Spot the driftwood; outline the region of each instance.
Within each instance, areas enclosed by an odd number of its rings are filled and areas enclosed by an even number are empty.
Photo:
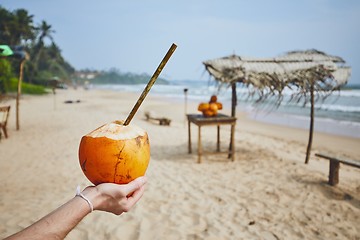
[[[149,112],[145,112],[145,116],[147,121],[151,121],[150,120],[154,121],[158,121],[160,125],[168,125],[166,126],[170,125],[171,121],[170,119],[163,117],[162,118],[151,116],[153,115]]]
[[[78,99],[79,100],[67,100],[63,102],[66,104],[79,103],[82,101]]]

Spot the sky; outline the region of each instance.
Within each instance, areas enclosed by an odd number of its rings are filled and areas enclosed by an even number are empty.
[[[160,76],[170,80],[209,80],[202,62],[208,60],[234,54],[250,57],[275,57],[294,50],[316,49],[331,55],[341,56],[352,69],[352,74],[349,83],[360,84],[360,0],[303,0],[299,1],[285,0],[184,0],[180,1],[162,0],[142,1],[106,0],[102,1],[88,0],[0,0],[0,5],[11,11],[22,7],[34,16],[34,23],[39,24],[43,19],[56,31],[53,35],[55,42],[60,48],[65,59],[77,69],[108,70],[115,67],[122,72],[145,73],[152,75],[173,42],[178,46]]]

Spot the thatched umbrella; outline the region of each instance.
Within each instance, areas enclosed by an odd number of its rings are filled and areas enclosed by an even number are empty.
[[[0,57],[5,57],[13,55],[13,52],[11,48],[7,45],[0,45]]]
[[[282,93],[285,88],[290,88],[296,90],[291,99],[298,101],[303,99],[305,103],[311,101],[311,114],[309,139],[306,156],[305,163],[308,163],[312,142],[314,119],[314,94],[318,94],[321,97],[326,97],[341,86],[347,83],[351,71],[349,67],[342,66],[346,63],[342,58],[336,56],[332,56],[316,50],[309,50],[305,51],[293,51],[281,56],[274,58],[250,58],[233,55],[203,62],[206,69],[213,78],[223,84],[228,84],[232,86],[232,116],[235,116],[236,98],[236,83],[240,82],[251,88],[251,94],[258,93],[258,101],[264,101],[270,96],[278,96],[278,105],[283,99]]]
[[[25,51],[24,50],[22,46],[14,46],[11,48],[7,45],[0,45],[0,56],[5,56],[5,57],[9,56],[13,56],[19,59],[20,59],[19,76],[18,84],[17,88],[16,107],[16,130],[20,130],[19,117],[19,106],[21,91],[21,87],[23,76],[23,68],[25,61],[29,59],[29,54]]]

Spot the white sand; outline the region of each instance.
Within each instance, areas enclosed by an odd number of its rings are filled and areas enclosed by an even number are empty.
[[[184,118],[184,106],[174,101],[153,97],[150,93],[132,122],[149,132],[151,147],[151,160],[147,173],[149,180],[145,194],[137,206],[128,213],[118,216],[101,212],[95,212],[86,217],[69,235],[67,239],[348,239],[360,239],[360,169],[342,165],[340,171],[340,182],[335,188],[327,185],[328,161],[314,157],[314,152],[325,152],[347,158],[360,159],[360,139],[341,137],[325,134],[315,133],[312,155],[309,165],[304,163],[308,131],[249,121],[243,114],[239,113],[235,134],[236,157],[234,162],[229,161],[225,155],[205,156],[201,164],[197,164],[197,128],[192,124],[193,154],[187,154],[187,128]],[[58,90],[57,96],[23,96],[20,107],[20,131],[15,131],[15,100],[0,103],[2,105],[10,104],[12,108],[8,127],[10,137],[0,141],[0,239],[26,227],[74,196],[77,184],[84,187],[90,183],[83,174],[78,163],[77,150],[81,137],[103,124],[116,120],[124,120],[137,99],[138,94],[93,90],[87,91],[79,90]],[[172,120],[171,126],[161,126],[153,122],[144,121],[144,113],[147,109]],[[216,127],[203,127],[204,148],[215,150]],[[223,127],[221,134],[222,147],[226,149],[229,139],[229,127]],[[196,113],[197,103],[189,103],[188,112]],[[80,103],[65,104],[64,100],[79,100]]]

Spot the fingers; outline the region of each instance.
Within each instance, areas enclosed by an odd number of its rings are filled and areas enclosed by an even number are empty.
[[[147,182],[147,178],[144,176],[143,176],[136,179],[125,185],[124,186],[124,190],[126,195],[128,195],[139,189],[144,186]]]
[[[140,177],[127,184],[122,184],[106,183],[100,184],[95,187],[97,190],[98,195],[96,199],[92,199],[94,206],[96,210],[100,210],[112,213],[119,215],[123,212],[129,211],[139,200],[142,196],[144,192],[147,181],[147,177]]]
[[[145,190],[145,186],[142,186],[142,187],[134,192],[133,193],[129,198],[128,196],[126,203],[123,207],[123,211],[126,212],[128,212],[141,198],[142,197]]]

